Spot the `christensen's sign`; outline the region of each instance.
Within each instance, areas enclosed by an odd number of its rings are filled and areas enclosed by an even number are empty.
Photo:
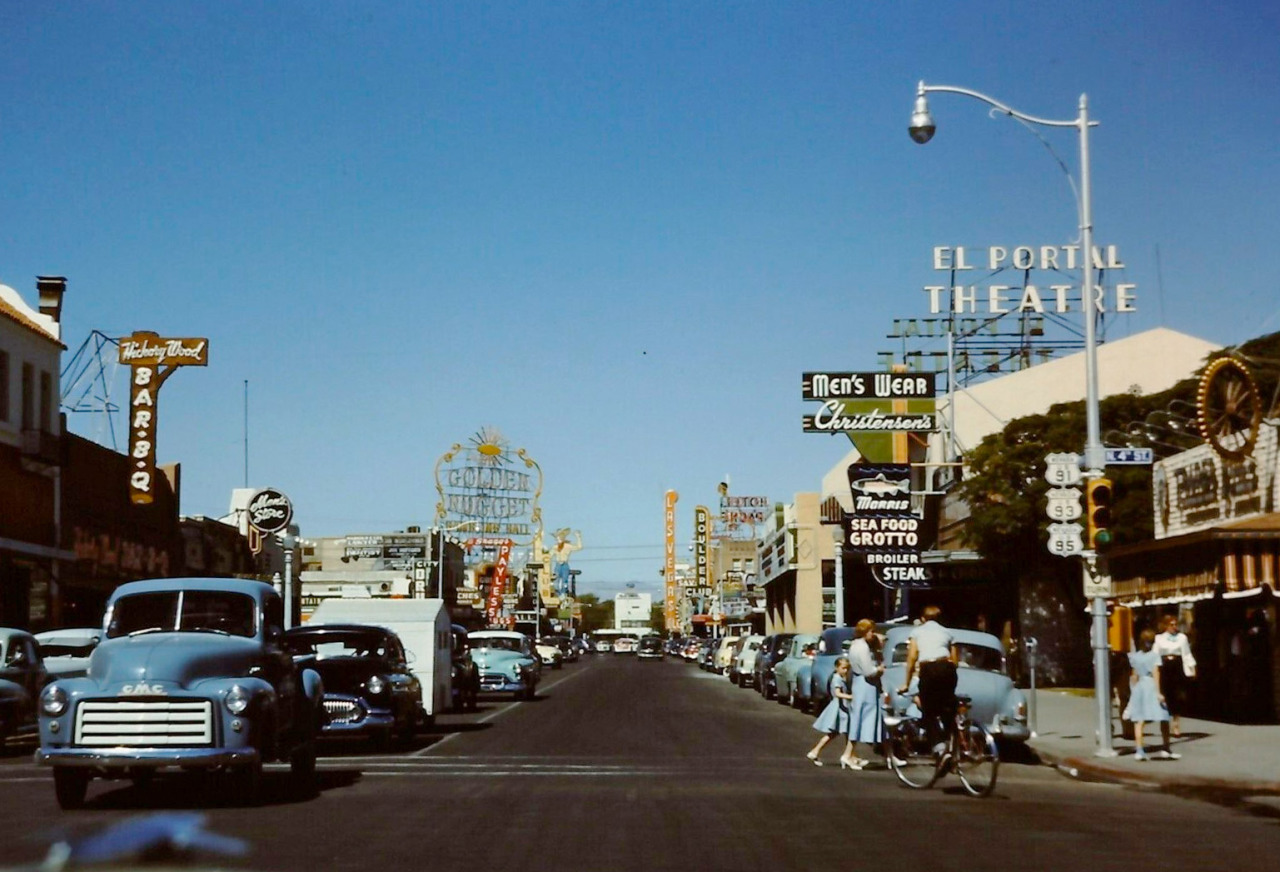
[[[804,432],[821,433],[858,432],[930,432],[935,429],[934,407],[935,393],[934,375],[929,373],[856,372],[804,372],[802,376],[802,395],[805,400],[823,401],[818,413],[802,417]]]
[[[180,366],[206,366],[208,359],[208,340],[192,338],[165,339],[152,332],[140,331],[119,341],[119,362],[131,366],[130,419],[130,436],[129,459],[132,467],[129,482],[131,501],[136,504],[150,504],[154,499],[156,442],[158,394],[163,382]]]
[[[863,413],[846,414],[842,401],[827,401],[817,414],[803,416],[803,432],[826,433],[861,431],[930,432],[935,429],[934,414],[908,414],[886,413],[878,409]]]

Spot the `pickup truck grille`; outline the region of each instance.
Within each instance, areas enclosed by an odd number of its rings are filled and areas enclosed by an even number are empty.
[[[213,718],[212,703],[207,700],[176,701],[124,700],[100,701],[86,700],[77,707],[73,742],[79,745],[120,747],[191,746],[213,744]]]

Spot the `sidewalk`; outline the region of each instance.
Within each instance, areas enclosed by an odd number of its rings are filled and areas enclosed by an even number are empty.
[[[1097,710],[1092,691],[1037,690],[1036,736],[1027,743],[1043,762],[1055,766],[1071,776],[1164,789],[1208,790],[1280,795],[1280,725],[1244,726],[1182,717],[1182,739],[1172,738],[1172,750],[1182,755],[1181,759],[1140,762],[1133,758],[1134,742],[1121,738],[1118,715],[1112,718],[1114,757],[1095,757]],[[1147,724],[1145,744],[1148,753],[1162,745],[1158,726]]]

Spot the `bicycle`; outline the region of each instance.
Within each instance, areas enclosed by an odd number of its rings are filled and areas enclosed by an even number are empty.
[[[969,715],[971,700],[968,696],[958,695],[954,730],[949,731],[944,751],[938,753],[928,742],[928,732],[918,718],[886,712],[885,721],[889,768],[905,786],[915,789],[928,789],[949,770],[955,772],[966,792],[975,797],[989,797],[995,786],[999,764],[999,754],[995,739],[983,725],[972,720]]]

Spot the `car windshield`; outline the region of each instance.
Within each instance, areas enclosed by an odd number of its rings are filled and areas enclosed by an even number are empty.
[[[985,645],[959,642],[956,646],[958,651],[960,668],[971,668],[1000,673],[1005,671],[1004,656],[1000,650]],[[894,646],[890,664],[906,664],[908,648],[907,642],[905,640]]]
[[[299,655],[313,654],[320,660],[343,658],[385,658],[388,654],[387,640],[382,633],[367,631],[345,631],[343,632],[319,632],[290,634],[287,639],[287,647],[292,654]]]
[[[251,596],[230,591],[173,590],[133,594],[117,599],[113,606],[107,632],[109,638],[160,631],[210,632],[247,637],[255,636],[255,602]]]
[[[471,640],[473,647],[478,648],[486,648],[521,652],[524,648],[517,639],[505,637],[481,637],[477,638],[473,636]]]

